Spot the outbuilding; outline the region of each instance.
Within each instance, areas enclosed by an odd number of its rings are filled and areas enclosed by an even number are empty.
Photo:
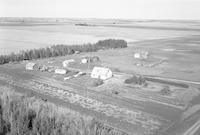
[[[76,61],[74,59],[71,59],[63,61],[62,65],[63,63],[63,67],[67,67],[70,63],[72,63]]]
[[[81,60],[81,63],[85,64],[86,63],[92,63],[100,61],[99,57],[95,56],[91,57],[86,57]]]
[[[109,68],[99,67],[94,67],[91,74],[91,78],[97,78],[103,80],[105,80],[111,78],[113,76],[112,72]]]
[[[147,59],[149,55],[149,52],[145,51],[141,51],[143,52],[137,52],[134,54],[134,58],[139,59]]]
[[[135,53],[134,56],[134,58],[140,59],[141,57],[140,53]]]
[[[64,69],[55,69],[55,73],[58,74],[66,74],[68,72]]]
[[[26,70],[37,70],[39,68],[36,63],[35,63],[29,62],[31,63],[27,63],[26,66]]]
[[[84,63],[88,63],[88,59],[87,58],[83,58],[81,61],[81,63],[86,64]]]

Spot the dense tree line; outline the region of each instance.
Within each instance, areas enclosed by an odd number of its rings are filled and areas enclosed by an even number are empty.
[[[127,47],[127,42],[123,40],[109,39],[105,40],[103,40],[96,42],[98,43],[90,44],[90,43],[82,45],[55,45],[50,47],[37,49],[33,49],[24,51],[19,52],[21,53],[15,54],[13,53],[9,55],[1,55],[0,58],[0,64],[3,64],[16,61],[29,60],[35,59],[52,57],[69,55],[73,54],[77,52],[92,52],[97,51],[101,49],[121,48],[123,48]]]
[[[14,94],[12,95],[4,94],[0,96],[0,135],[127,135],[119,131],[100,122],[90,117],[82,116],[71,110],[63,110],[59,108],[54,105],[47,102],[41,101],[32,97],[31,98],[18,96]]]

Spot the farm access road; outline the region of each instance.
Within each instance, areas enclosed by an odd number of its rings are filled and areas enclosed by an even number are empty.
[[[200,128],[200,118],[196,123],[187,130],[183,135],[195,135],[195,134]]]

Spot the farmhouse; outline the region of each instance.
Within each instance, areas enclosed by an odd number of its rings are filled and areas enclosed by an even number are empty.
[[[55,69],[55,73],[58,74],[66,74],[68,72],[64,69]]]
[[[31,63],[27,63],[26,66],[26,70],[37,70],[38,68],[37,64],[35,63],[29,62]]]
[[[62,65],[63,63],[63,67],[67,67],[70,63],[72,63],[76,61],[74,59],[71,59],[63,61]]]
[[[100,67],[94,67],[92,71],[91,76],[93,78],[98,78],[102,80],[105,80],[111,78],[113,74],[112,75],[112,71],[108,68]]]

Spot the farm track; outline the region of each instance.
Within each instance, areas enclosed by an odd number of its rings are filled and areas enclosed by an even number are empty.
[[[68,102],[75,104],[77,104],[84,108],[91,109],[95,111],[99,112],[111,117],[118,118],[126,122],[130,123],[134,125],[138,125],[143,128],[147,131],[151,131],[160,129],[160,126],[167,125],[171,122],[168,121],[163,119],[159,119],[159,118],[150,114],[145,113],[138,110],[128,110],[127,108],[123,108],[110,104],[106,104],[102,102],[95,99],[89,97],[85,97],[81,95],[75,94],[77,93],[73,91],[75,90],[80,91],[80,87],[76,86],[76,87],[71,85],[70,87],[59,88],[58,86],[53,86],[59,83],[54,82],[53,83],[51,79],[44,79],[40,78],[34,79],[27,81],[21,81],[17,82],[15,81],[11,81],[9,77],[6,81],[10,84],[29,89],[31,88],[34,91],[38,92],[42,94],[45,94],[62,99]],[[101,94],[100,93],[93,91],[89,90],[88,92],[92,92],[93,95],[98,94],[96,93]],[[113,98],[106,95],[100,95],[106,98],[110,99]],[[74,87],[71,89],[67,89],[71,87]],[[82,87],[81,90],[83,89]]]
[[[163,77],[155,76],[148,76],[146,77],[150,77],[154,79],[155,77],[155,79],[159,79],[168,81],[177,82],[183,83],[196,85],[200,85],[200,82],[193,81],[185,80],[178,79],[172,78]]]
[[[133,94],[145,99],[145,100],[158,103],[161,104],[173,107],[179,109],[184,109],[185,106],[178,101],[173,100],[175,99],[170,99],[166,97],[164,97],[154,93],[149,93],[145,92],[142,90],[140,90],[136,88],[130,86],[129,85],[127,89],[131,89]]]
[[[188,129],[183,135],[194,135],[198,130],[199,128],[200,130],[200,120],[198,120],[195,124]]]

